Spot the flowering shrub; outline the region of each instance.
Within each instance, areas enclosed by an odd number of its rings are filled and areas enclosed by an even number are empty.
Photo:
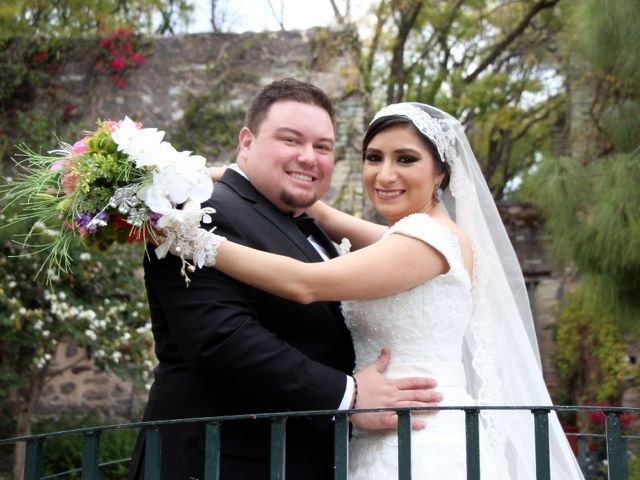
[[[100,71],[105,70],[108,72],[111,78],[121,89],[125,87],[126,83],[124,76],[125,72],[129,69],[138,67],[146,62],[146,58],[140,51],[140,40],[138,36],[134,34],[131,28],[120,27],[120,28],[111,30],[106,37],[102,38],[99,43],[98,55],[95,61],[95,68]],[[106,30],[102,26],[101,31]]]
[[[123,245],[114,248],[108,256],[100,252],[85,252],[74,246],[72,252],[79,260],[67,274],[61,276],[51,275],[49,279],[52,289],[46,288],[44,280],[33,281],[44,259],[43,253],[24,256],[12,237],[32,227],[24,222],[14,222],[11,227],[0,229],[0,270],[4,277],[0,289],[0,408],[4,418],[18,421],[21,415],[31,416],[26,406],[33,408],[42,390],[52,376],[60,373],[59,367],[52,362],[56,349],[61,342],[71,339],[79,348],[84,348],[97,365],[143,384],[148,383],[153,365],[151,348],[152,342],[148,311],[142,279],[138,272],[142,260],[140,252]],[[11,208],[0,215],[1,224],[11,223],[16,213]],[[43,235],[57,235],[56,231],[38,225]]]

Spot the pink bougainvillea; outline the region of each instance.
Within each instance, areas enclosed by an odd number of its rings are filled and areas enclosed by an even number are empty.
[[[122,27],[108,31],[104,26],[100,28],[100,32],[107,32],[107,36],[101,39],[99,43],[100,48],[94,65],[97,70],[101,70],[106,67],[111,78],[120,89],[125,88],[126,82],[124,75],[127,70],[143,65],[146,61],[145,57],[139,50],[139,39],[130,28]]]

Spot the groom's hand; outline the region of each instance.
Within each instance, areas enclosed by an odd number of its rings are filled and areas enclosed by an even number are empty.
[[[385,347],[376,361],[359,371],[353,376],[357,379],[358,388],[355,409],[424,407],[433,406],[442,400],[442,394],[433,390],[437,383],[435,379],[424,377],[408,377],[393,379],[385,377],[384,373],[390,361],[390,352]],[[352,423],[360,428],[367,429],[390,429],[397,428],[398,418],[396,412],[377,412],[369,413],[355,414],[351,416]],[[425,422],[412,417],[412,429],[421,429],[425,427]]]

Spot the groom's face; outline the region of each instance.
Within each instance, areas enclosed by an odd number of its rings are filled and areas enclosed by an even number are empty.
[[[303,212],[326,193],[330,185],[334,159],[334,128],[329,114],[319,106],[287,100],[277,102],[272,105],[256,133],[245,127],[240,133],[239,164],[256,188],[281,211],[297,215]]]

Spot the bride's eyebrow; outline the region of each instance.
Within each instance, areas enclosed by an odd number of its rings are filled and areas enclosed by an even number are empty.
[[[398,148],[400,149],[395,149],[394,152],[396,154],[408,154],[416,156],[422,156],[420,152],[414,149],[410,148]]]
[[[403,148],[394,149],[392,154],[400,155],[405,154],[409,154],[415,156],[422,156],[420,152],[414,149],[402,147]],[[367,147],[364,154],[380,154],[384,152],[382,150],[374,147]]]

